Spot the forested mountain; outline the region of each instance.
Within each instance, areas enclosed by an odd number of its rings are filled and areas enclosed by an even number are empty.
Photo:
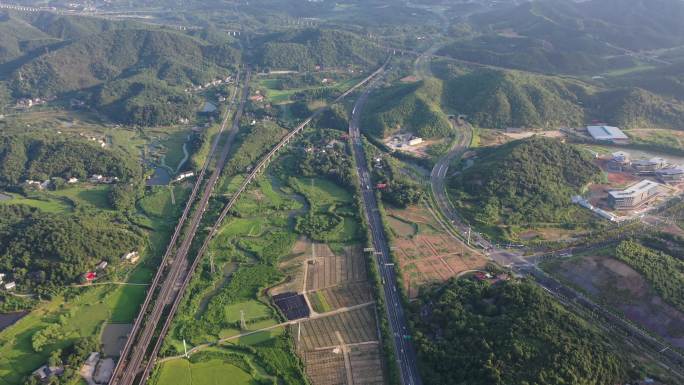
[[[580,83],[553,77],[539,76],[520,72],[506,71],[482,70],[451,78],[445,81],[444,90],[444,104],[461,113],[468,115],[468,119],[479,126],[495,128],[518,127],[540,127],[581,126],[585,120],[585,114],[579,103],[588,93],[587,87]]]
[[[425,383],[448,385],[466,384],[475,385],[575,384],[591,385],[606,384],[621,384],[628,380],[629,365],[599,332],[564,308],[531,282],[504,282],[494,285],[466,280],[451,280],[447,284],[427,291],[414,304],[415,338],[419,360],[419,367]]]
[[[310,70],[317,66],[340,68],[348,65],[375,66],[388,56],[385,51],[353,34],[348,32],[326,29],[308,29],[304,30],[268,35],[260,39],[257,61],[261,66],[272,69],[305,70]]]
[[[121,152],[102,148],[86,141],[76,141],[62,140],[55,138],[33,138],[28,136],[8,136],[0,137],[0,185],[15,185],[29,179],[42,181],[52,177],[58,177],[67,178],[74,177],[82,179],[94,174],[98,174],[115,177],[125,180],[139,178],[142,173],[140,166],[137,162]]]
[[[684,129],[684,103],[680,101],[669,100],[640,88],[629,88],[605,92],[594,97],[592,101],[593,115],[611,123],[623,127],[660,127],[678,129]]]
[[[627,54],[627,50],[641,51],[684,45],[684,27],[681,22],[684,15],[684,3],[678,0],[594,0],[579,2],[556,0],[537,0],[526,2],[513,9],[504,9],[471,16],[469,22],[482,35],[474,40],[457,42],[444,48],[442,53],[466,60],[512,68],[543,72],[580,73],[602,72],[612,68],[629,67],[635,63],[635,59]]]
[[[442,137],[447,136],[452,130],[449,121],[440,109],[439,104],[442,92],[442,82],[437,79],[432,78],[412,84],[401,84],[377,91],[371,96],[368,105],[364,110],[362,127],[373,135],[382,138],[399,131],[406,131],[425,138]]]
[[[146,70],[153,72],[157,79],[173,86],[196,84],[202,84],[220,73],[215,63],[220,61],[227,66],[235,62],[236,51],[226,47],[205,46],[198,40],[173,32],[138,29],[109,31],[76,41],[30,61],[16,70],[12,77],[12,86],[16,94],[30,96],[52,96],[71,91],[81,90]]]
[[[471,71],[440,64],[436,69],[439,77],[444,79],[443,96],[442,102],[445,107],[468,116],[468,120],[481,127],[494,128],[521,127],[545,128],[580,127],[592,120],[598,120],[626,128],[655,127],[681,129],[684,125],[684,101],[671,97],[662,96],[638,87],[616,84],[607,87],[589,84],[572,78],[542,75],[518,71],[484,69]]]
[[[575,148],[554,139],[534,137],[529,139],[510,142],[499,147],[485,148],[479,151],[473,165],[464,169],[450,180],[451,191],[456,201],[467,211],[471,208],[475,220],[484,224],[514,224],[536,222],[572,221],[567,215],[567,210],[571,203],[571,196],[578,193],[588,183],[600,177],[600,169]]]
[[[170,124],[192,116],[200,102],[183,90],[193,85],[204,84],[219,77],[223,78],[233,70],[240,57],[240,52],[232,46],[231,39],[224,33],[214,30],[184,33],[127,22],[116,22],[90,18],[63,17],[47,13],[16,14],[6,13],[0,23],[0,31],[9,31],[0,38],[0,68],[14,97],[74,97],[86,101],[89,105],[106,114],[114,121],[145,126]]]

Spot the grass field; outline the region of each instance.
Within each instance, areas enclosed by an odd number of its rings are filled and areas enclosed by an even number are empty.
[[[171,186],[154,186],[150,192],[143,198],[138,203],[140,207],[147,215],[162,218],[174,218],[180,214],[190,193],[191,188],[183,184],[178,184]],[[173,192],[173,200],[172,197],[172,190]]]
[[[72,211],[72,206],[63,201],[54,199],[36,199],[24,197],[18,194],[4,193],[3,194],[13,197],[11,199],[1,200],[0,204],[13,205],[24,205],[36,208],[42,211],[50,213],[64,213]]]
[[[171,132],[159,143],[165,148],[164,155],[164,164],[168,166],[175,171],[185,156],[183,149],[184,142],[186,143],[188,135],[190,135],[190,130],[179,130],[177,131]]]
[[[112,209],[108,199],[108,194],[111,188],[109,185],[98,185],[94,186],[90,185],[82,185],[49,192],[50,196],[65,197],[79,204],[87,205],[95,207],[95,208],[107,210]]]
[[[252,376],[238,367],[224,362],[220,360],[211,360],[206,362],[192,363],[186,360],[173,360],[162,364],[156,385],[222,385],[228,383],[238,385],[249,385],[254,384]]]

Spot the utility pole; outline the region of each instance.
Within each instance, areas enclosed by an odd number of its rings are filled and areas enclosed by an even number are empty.
[[[184,354],[186,358],[190,357],[188,355],[186,341],[187,340],[183,339],[184,350]]]
[[[214,258],[213,253],[210,252],[209,254],[210,260],[210,271],[212,275],[216,272],[215,271]]]
[[[469,225],[468,229],[467,238],[467,242],[470,247],[471,233],[471,228]]]
[[[240,310],[240,315],[241,319],[240,320],[241,328],[242,330],[246,330],[246,324],[244,316],[244,311],[242,310]]]

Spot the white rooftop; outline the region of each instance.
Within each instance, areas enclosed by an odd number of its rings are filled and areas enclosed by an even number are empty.
[[[587,129],[590,135],[596,140],[623,140],[628,139],[627,135],[622,132],[619,128],[611,126],[601,125],[599,126],[588,126]]]
[[[633,185],[632,185],[625,189],[620,191],[610,191],[609,193],[612,197],[617,199],[630,197],[637,196],[641,194],[649,191],[660,186],[660,184],[656,182],[648,180],[643,180]]]

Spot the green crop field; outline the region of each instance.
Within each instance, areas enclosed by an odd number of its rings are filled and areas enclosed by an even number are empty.
[[[47,200],[29,198],[16,194],[2,193],[13,197],[10,199],[0,201],[0,204],[16,205],[20,204],[36,208],[42,211],[50,213],[63,213],[72,211],[72,207],[63,201],[54,199],[45,199]]]
[[[174,217],[181,212],[190,193],[190,189],[180,185],[172,186],[156,186],[152,188],[152,191],[139,201],[140,208],[148,215],[160,218],[169,218]],[[172,202],[171,189],[173,189],[173,196],[175,200],[175,204]]]
[[[79,204],[91,205],[99,209],[112,209],[108,199],[108,194],[111,187],[106,185],[89,186],[86,185],[82,186],[77,186],[50,192],[50,196],[65,197]]]

